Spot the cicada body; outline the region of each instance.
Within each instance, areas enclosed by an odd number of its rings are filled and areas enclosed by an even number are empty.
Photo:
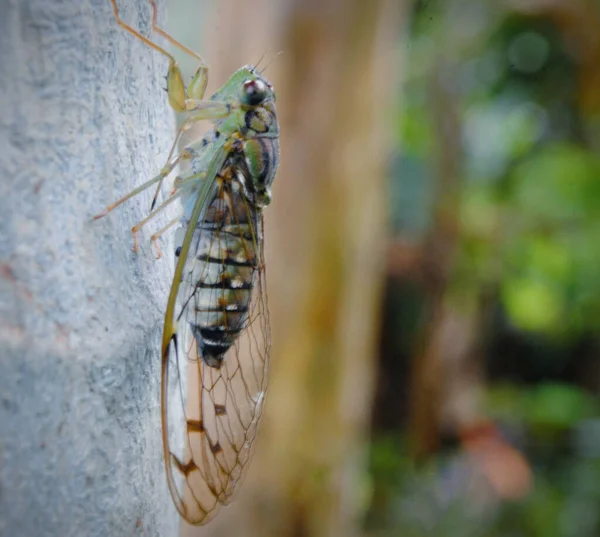
[[[115,0],[111,0],[116,21],[122,28],[168,58],[167,90],[170,103],[175,110],[186,115],[167,162],[158,175],[117,201],[95,218],[100,218],[122,203],[153,185],[157,185],[151,213],[133,228],[134,235],[156,215],[175,200],[181,201],[183,214],[152,236],[153,242],[174,225],[182,224],[176,238],[176,266],[165,314],[162,347],[161,399],[164,455],[168,483],[176,508],[185,520],[193,524],[205,524],[216,514],[219,506],[230,502],[247,469],[267,390],[271,341],[265,277],[263,210],[271,201],[271,188],[279,163],[279,128],[273,87],[254,66],[245,66],[237,70],[215,94],[205,101],[204,94],[208,79],[208,68],[204,61],[157,26],[156,3],[149,0],[153,10],[153,29],[177,47],[194,56],[201,64],[189,85],[185,88],[177,63],[167,51],[139,33],[120,19]],[[202,138],[179,150],[178,144],[181,134],[196,122],[210,120],[214,127]],[[162,183],[177,165],[182,165],[182,172],[175,178],[173,191],[162,204],[154,208]]]
[[[207,174],[206,162],[214,162],[205,155],[223,152],[223,162],[210,184],[205,179],[185,193],[183,227],[186,231],[178,250],[178,263],[165,323],[163,346],[164,375],[163,380],[163,411],[167,469],[171,490],[181,514],[191,523],[204,523],[215,513],[218,506],[229,502],[247,467],[267,388],[270,346],[270,337],[266,290],[262,210],[270,198],[270,189],[278,164],[278,125],[273,102],[269,96],[267,113],[258,105],[241,108],[225,121],[219,123],[196,145],[186,149],[192,156],[188,174],[177,178],[182,185],[194,184],[187,177]],[[250,67],[243,67],[228,81],[242,91],[255,85],[269,92],[270,85]],[[188,439],[182,450],[180,439],[169,437],[170,423],[184,419]],[[178,395],[181,378],[188,377],[188,400]],[[213,99],[223,99],[222,91],[214,95]],[[206,198],[198,190],[207,189]],[[194,214],[202,201],[199,215]],[[256,117],[268,118],[268,123]]]

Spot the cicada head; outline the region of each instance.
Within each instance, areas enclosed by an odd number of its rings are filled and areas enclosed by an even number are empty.
[[[254,107],[261,106],[268,102],[276,100],[275,92],[271,83],[251,65],[245,65],[232,74],[225,84],[211,97],[211,99],[221,101],[233,103],[239,103],[242,109],[246,110]]]
[[[245,163],[246,187],[250,199],[256,207],[264,207],[271,201],[270,188],[274,180],[279,162],[279,126],[275,100],[275,92],[270,82],[252,66],[246,65],[235,72],[213,97],[234,104],[234,112],[224,123],[229,121],[228,127],[236,131],[241,141],[241,159]]]

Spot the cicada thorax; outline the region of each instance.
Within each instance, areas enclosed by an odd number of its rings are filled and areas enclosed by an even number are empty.
[[[192,250],[186,262],[191,276],[181,283],[192,288],[183,290],[185,296],[191,297],[185,311],[186,318],[199,349],[202,360],[211,367],[220,367],[226,353],[235,342],[248,323],[256,272],[260,265],[262,238],[258,220],[261,215],[248,196],[244,183],[244,175],[232,158],[217,177],[218,189],[202,220],[197,222],[192,240]]]
[[[251,187],[255,194],[255,203],[261,207],[267,205],[271,199],[270,187],[274,180],[279,163],[279,125],[274,101],[270,100],[258,106],[249,108],[243,115],[243,123],[240,127],[239,133],[244,141],[243,146],[244,161],[251,183]]]

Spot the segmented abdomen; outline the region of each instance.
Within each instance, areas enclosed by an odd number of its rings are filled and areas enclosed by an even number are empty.
[[[186,310],[186,316],[199,348],[203,360],[210,366],[219,367],[225,354],[247,324],[251,303],[255,272],[258,267],[259,239],[256,235],[256,214],[244,199],[239,183],[235,180],[228,184],[223,184],[208,210],[204,219],[196,224],[182,285],[188,284],[191,288],[182,295],[190,297],[191,304]]]

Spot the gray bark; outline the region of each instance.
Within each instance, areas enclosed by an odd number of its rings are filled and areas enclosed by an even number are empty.
[[[172,249],[163,244],[164,257],[155,262],[148,237],[168,220],[161,217],[140,234],[141,252],[132,253],[131,226],[147,214],[152,193],[145,193],[97,222],[90,217],[153,175],[163,166],[173,135],[173,117],[161,88],[167,65],[164,59],[116,26],[108,0],[0,0],[0,535],[10,537],[70,536],[177,535],[179,519],[170,499],[163,470],[159,406],[160,345],[161,325],[173,268]],[[122,17],[147,34],[150,14],[146,0],[122,1]]]

